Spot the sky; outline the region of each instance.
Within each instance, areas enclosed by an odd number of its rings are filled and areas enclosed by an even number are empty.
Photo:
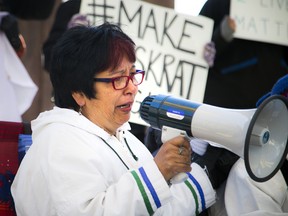
[[[202,7],[206,1],[207,0],[174,0],[174,8],[176,12],[185,14],[190,15],[197,16],[199,13]]]

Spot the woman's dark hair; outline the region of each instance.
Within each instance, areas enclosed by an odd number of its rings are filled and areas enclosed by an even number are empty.
[[[54,47],[52,53],[50,77],[54,90],[55,105],[62,108],[72,108],[77,111],[79,107],[72,97],[72,92],[82,92],[90,99],[95,98],[95,94],[93,78],[98,73],[107,70],[113,70],[122,62],[123,57],[127,57],[130,62],[136,62],[135,49],[135,45],[131,38],[122,31],[119,26],[109,23],[105,23],[96,27],[77,26],[67,30]]]

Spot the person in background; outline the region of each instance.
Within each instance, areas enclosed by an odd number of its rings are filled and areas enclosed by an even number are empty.
[[[8,12],[4,11],[6,12],[0,12],[0,31],[4,32],[11,45],[19,58],[22,58],[25,52],[26,48],[26,43],[24,37],[19,32],[18,22],[17,17],[16,17]]]
[[[40,1],[36,0],[25,0],[21,1],[15,0],[0,0],[0,31],[5,33],[11,45],[16,52],[19,58],[22,58],[25,52],[26,48],[26,44],[25,40],[23,36],[19,31],[18,23],[18,19],[29,20],[43,20],[47,19],[50,15],[52,11],[55,4],[55,0],[44,0]]]
[[[182,136],[176,137],[164,143],[154,158],[146,147],[130,131],[129,120],[132,106],[140,84],[143,80],[145,71],[135,69],[135,44],[118,26],[110,23],[105,23],[97,27],[79,26],[67,30],[55,45],[51,62],[50,78],[54,89],[55,106],[52,110],[41,113],[32,123],[32,145],[22,161],[12,185],[12,192],[18,216],[40,215],[44,216],[59,215],[65,216],[98,215],[123,215],[127,216],[146,215],[197,215],[215,202],[215,192],[205,171],[198,165],[191,162],[191,150],[188,140]],[[185,182],[170,185],[169,180],[180,172],[186,172],[189,177]]]
[[[18,26],[18,22],[17,18],[13,15],[6,11],[0,12],[0,45],[1,49],[0,56],[0,98],[5,101],[5,105],[1,106],[0,111],[0,121],[22,122],[22,116],[27,110],[31,105],[36,94],[39,88],[36,86],[22,62],[21,59],[25,53],[26,46],[25,41],[23,37],[19,32]]]
[[[255,108],[255,102],[263,95],[270,90],[271,86],[281,77],[287,74],[288,70],[288,48],[287,46],[247,40],[236,38],[233,35],[237,28],[235,21],[229,16],[230,6],[230,0],[207,0],[200,12],[200,15],[208,17],[214,20],[214,26],[212,40],[215,44],[216,53],[215,57],[214,64],[209,70],[204,98],[203,102],[215,106],[236,109],[246,109]]]
[[[69,1],[62,2],[59,6],[56,13],[54,22],[50,31],[47,39],[44,43],[42,48],[44,56],[44,67],[49,73],[50,71],[50,64],[52,55],[52,51],[53,47],[56,43],[59,40],[66,30],[73,26],[75,26],[75,20],[76,19],[72,20],[73,16],[78,15],[80,10],[81,0],[67,0]],[[85,21],[81,23],[78,22],[79,25],[84,25],[89,24],[86,18],[84,17]]]
[[[35,0],[0,0],[0,86],[1,90],[0,97],[6,103],[0,109],[0,120],[4,121],[21,122],[22,120],[22,116],[28,109],[31,105],[38,90],[38,88],[31,78],[22,61],[25,54],[26,48],[25,40],[20,31],[18,24],[19,19],[26,20],[44,20],[50,15],[54,6],[55,0],[45,0],[41,1]]]
[[[288,183],[288,154],[280,170],[272,178],[265,182],[257,182],[250,178],[246,170],[243,158],[239,159],[231,169],[227,181],[225,191],[225,204],[228,215],[255,216],[283,216],[288,215],[288,189],[287,191]],[[259,106],[267,97],[275,95],[282,95],[288,99],[288,75],[285,75],[278,80],[273,86],[270,92],[264,95],[257,101],[256,106]]]

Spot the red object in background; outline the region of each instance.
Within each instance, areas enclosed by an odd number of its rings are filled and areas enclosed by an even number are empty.
[[[19,166],[18,153],[18,139],[20,134],[24,132],[24,127],[23,123],[11,122],[6,122],[0,121],[0,216],[16,216],[16,213],[14,209],[14,205],[10,190],[11,185]]]

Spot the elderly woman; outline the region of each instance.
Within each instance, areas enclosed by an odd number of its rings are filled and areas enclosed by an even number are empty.
[[[67,31],[55,46],[52,59],[51,72],[51,80],[54,88],[55,98],[55,106],[52,110],[41,113],[37,119],[32,121],[33,143],[23,160],[13,183],[12,192],[18,216],[44,216],[119,215],[127,216],[144,215],[195,215],[212,205],[215,201],[215,193],[204,170],[198,165],[191,162],[191,150],[188,142],[184,137],[180,136],[170,140],[164,144],[154,158],[143,144],[129,132],[128,120],[138,87],[142,83],[144,76],[144,71],[136,69],[134,64],[136,60],[134,42],[117,26],[109,23],[105,23],[97,27],[87,27],[81,26],[72,28]],[[169,180],[179,172],[187,172],[189,178],[182,183],[169,185]],[[178,150],[183,147],[183,151]]]

